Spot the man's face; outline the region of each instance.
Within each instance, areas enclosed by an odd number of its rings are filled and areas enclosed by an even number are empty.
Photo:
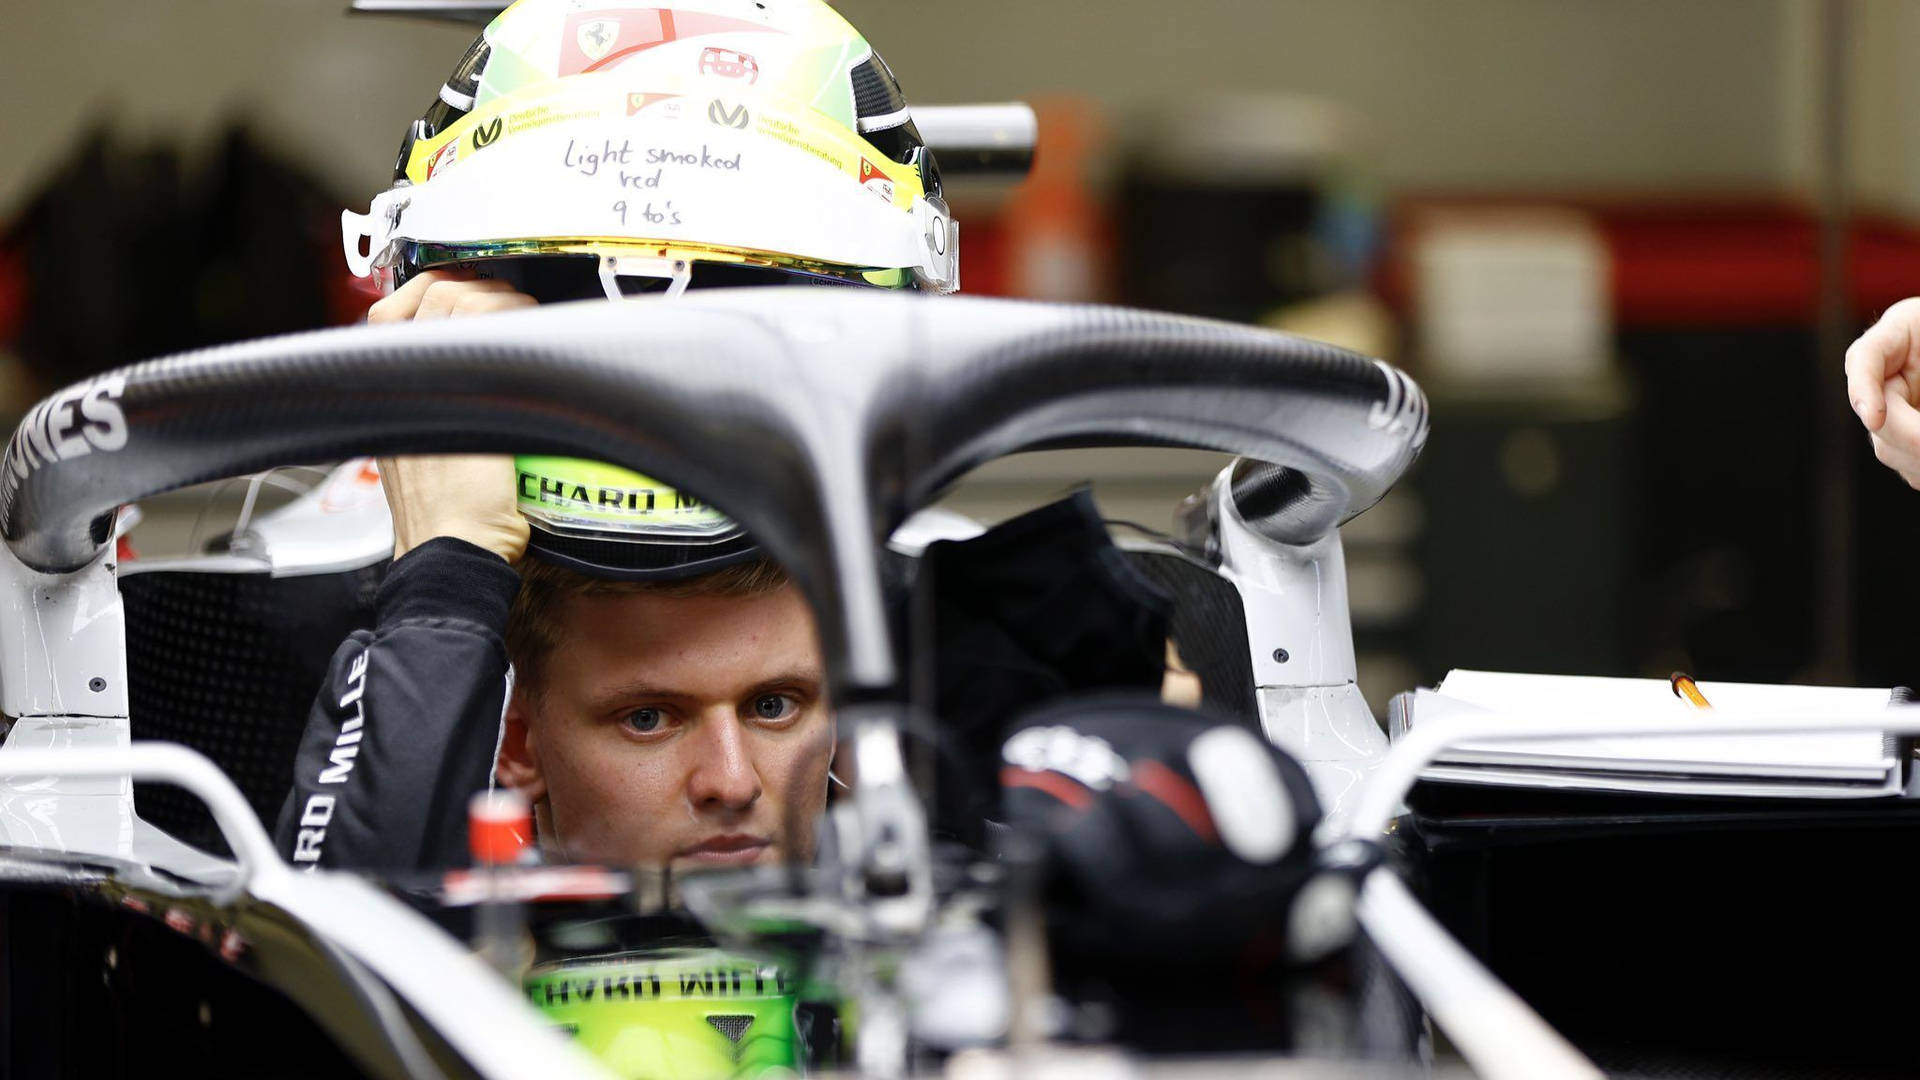
[[[798,590],[790,585],[754,595],[674,597],[646,593],[570,597],[558,613],[562,633],[535,686],[516,691],[514,710],[526,724],[526,756],[536,801],[544,791],[543,838],[574,860],[618,864],[735,866],[783,859],[791,842],[799,858],[811,858],[815,819],[824,805],[835,732],[825,699],[824,675],[811,612]]]

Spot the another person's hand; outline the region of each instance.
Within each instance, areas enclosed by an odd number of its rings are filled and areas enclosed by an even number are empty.
[[[1920,488],[1920,298],[1910,298],[1895,304],[1848,348],[1845,365],[1849,402],[1870,435],[1876,458],[1899,474],[1911,487]]]
[[[529,528],[516,506],[513,458],[499,455],[425,455],[383,459],[380,463],[382,482],[393,517],[396,559],[431,538],[446,536],[464,540],[514,563],[525,553]],[[500,281],[473,278],[468,272],[435,270],[417,275],[403,287],[373,305],[367,314],[370,324],[463,316],[533,306],[537,302]]]

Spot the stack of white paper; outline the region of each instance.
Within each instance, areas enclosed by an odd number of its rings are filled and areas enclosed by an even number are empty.
[[[1898,795],[1903,781],[1897,742],[1875,732],[1722,735],[1711,733],[1712,724],[1740,716],[1856,716],[1888,707],[1891,690],[1708,682],[1697,684],[1714,709],[1705,712],[1677,698],[1667,680],[1537,675],[1455,670],[1434,690],[1420,690],[1405,698],[1398,722],[1406,727],[1442,724],[1462,716],[1510,715],[1541,724],[1575,724],[1585,719],[1667,719],[1698,734],[1642,737],[1570,737],[1550,740],[1474,740],[1451,747],[1421,774],[1424,779],[1465,783],[1669,794],[1841,798]]]

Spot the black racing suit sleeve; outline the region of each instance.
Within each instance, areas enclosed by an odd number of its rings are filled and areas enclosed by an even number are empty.
[[[391,871],[466,866],[466,804],[471,794],[486,787],[492,769],[508,665],[503,636],[519,576],[503,559],[465,541],[436,537],[396,561],[380,587],[375,628],[354,632],[333,655],[326,683],[312,708],[296,757],[293,789],[279,817],[275,843],[296,868],[320,867]]]

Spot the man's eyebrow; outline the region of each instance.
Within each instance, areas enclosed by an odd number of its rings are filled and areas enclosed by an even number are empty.
[[[697,698],[699,694],[646,679],[638,679],[613,685],[589,694],[588,705],[590,709],[608,708],[620,702],[645,699],[675,701]],[[818,667],[797,667],[761,678],[743,690],[744,697],[788,687],[801,687],[817,694],[824,686],[824,674]]]
[[[761,680],[748,689],[748,695],[765,692],[783,687],[802,686],[812,692],[819,692],[824,688],[825,682],[824,674],[819,668],[805,667],[782,672]]]
[[[588,695],[589,703],[595,707],[612,704],[626,699],[677,699],[693,696],[685,692],[643,680],[636,680],[609,686],[592,692]]]

